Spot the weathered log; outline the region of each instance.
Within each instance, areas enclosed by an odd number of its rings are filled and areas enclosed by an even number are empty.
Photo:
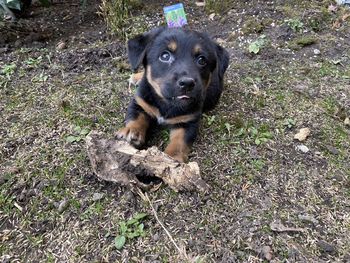
[[[196,162],[180,163],[176,161],[158,149],[154,146],[145,150],[139,150],[135,148],[127,142],[114,139],[108,139],[104,138],[103,134],[98,132],[93,131],[86,137],[86,145],[88,154],[94,173],[101,179],[118,183],[123,185],[136,186],[146,190],[151,189],[154,185],[146,183],[158,178],[168,185],[176,191],[208,191],[209,187],[201,178],[198,164]]]

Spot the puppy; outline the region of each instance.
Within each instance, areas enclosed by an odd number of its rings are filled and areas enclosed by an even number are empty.
[[[137,147],[145,143],[147,130],[154,124],[165,125],[170,128],[170,141],[164,152],[180,162],[187,162],[191,147],[197,135],[200,118],[203,112],[213,109],[219,101],[223,88],[223,77],[229,63],[229,56],[226,50],[214,42],[205,34],[186,29],[161,27],[136,37],[128,41],[128,57],[133,70],[137,69],[142,64],[144,68],[144,74],[138,75],[140,78],[138,87],[135,95],[128,106],[125,127],[117,131],[117,138],[124,139]]]

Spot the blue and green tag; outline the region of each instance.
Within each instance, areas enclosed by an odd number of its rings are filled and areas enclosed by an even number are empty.
[[[183,4],[182,3],[178,3],[180,4],[177,4],[169,6],[163,8],[167,23],[168,27],[170,28],[177,27],[181,27],[187,24],[187,21],[185,13]]]

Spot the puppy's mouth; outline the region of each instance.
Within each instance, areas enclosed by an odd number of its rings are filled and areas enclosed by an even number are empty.
[[[179,95],[171,97],[171,100],[176,101],[188,102],[189,101],[193,99],[193,97],[189,95],[184,94],[180,94],[182,95]]]
[[[182,95],[175,97],[180,100],[188,100],[191,98],[189,96],[185,95]]]

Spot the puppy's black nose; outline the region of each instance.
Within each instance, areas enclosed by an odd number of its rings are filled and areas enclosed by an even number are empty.
[[[183,77],[179,79],[177,83],[179,88],[183,91],[188,91],[192,90],[195,85],[195,80],[192,78],[187,77]]]

